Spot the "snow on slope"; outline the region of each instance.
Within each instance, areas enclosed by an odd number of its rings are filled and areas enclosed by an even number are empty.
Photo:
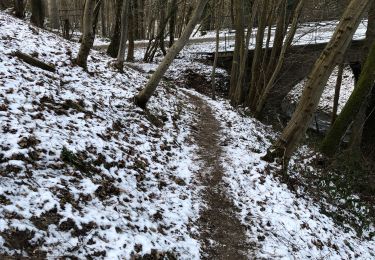
[[[375,238],[369,241],[358,237],[353,229],[348,226],[344,228],[336,225],[332,219],[321,213],[320,207],[305,196],[301,197],[291,192],[285,184],[280,183],[267,169],[267,163],[261,160],[270,144],[270,139],[275,135],[271,129],[231,108],[230,104],[225,101],[213,101],[205,98],[212,105],[222,125],[222,142],[226,156],[222,161],[223,165],[226,170],[225,182],[227,183],[228,191],[235,204],[240,210],[239,216],[243,224],[247,226],[249,240],[259,245],[258,257],[268,259],[375,259]]]
[[[199,202],[196,195],[198,191],[192,177],[197,168],[192,161],[195,145],[186,146],[190,130],[189,105],[184,103],[182,94],[178,94],[174,88],[160,88],[157,97],[152,99],[149,115],[133,105],[131,98],[146,81],[143,75],[129,68],[124,74],[119,74],[111,67],[109,58],[94,51],[90,54],[88,73],[72,64],[72,57],[76,56],[79,46],[47,32],[32,27],[0,12],[0,256],[8,254],[39,257],[73,256],[82,259],[90,257],[105,257],[109,259],[128,258],[132,255],[171,252],[183,259],[199,258],[199,243],[190,235],[194,230],[192,223],[198,215]],[[56,73],[47,72],[24,63],[10,54],[17,50],[31,54],[58,67]]]

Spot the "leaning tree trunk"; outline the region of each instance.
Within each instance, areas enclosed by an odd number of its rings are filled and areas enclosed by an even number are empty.
[[[374,83],[375,77],[375,43],[373,43],[372,47],[369,54],[365,64],[359,80],[353,92],[345,106],[326,136],[321,146],[321,151],[327,155],[331,156],[335,153],[340,143],[341,138],[346,131],[350,123],[358,113],[360,111],[362,102],[365,102],[370,93]]]
[[[128,39],[128,32],[129,24],[128,26],[129,16],[129,1],[131,0],[124,0],[121,13],[121,33],[119,49],[116,66],[120,71],[123,71],[123,64],[125,60],[126,43]]]
[[[346,10],[330,41],[315,64],[308,78],[300,101],[287,126],[284,130],[282,134],[265,157],[268,161],[281,156],[286,164],[295,150],[299,142],[305,133],[309,125],[313,115],[317,107],[325,85],[335,66],[342,58],[352,40],[354,34],[371,0],[352,0]]]
[[[153,94],[157,87],[162,77],[165,73],[176,56],[181,51],[188,41],[191,34],[195,26],[198,22],[202,14],[204,8],[209,0],[200,0],[198,3],[196,8],[192,16],[181,37],[174,44],[168,51],[167,55],[165,57],[151,77],[145,87],[135,98],[136,104],[140,107],[145,108],[148,101]]]
[[[31,0],[31,8],[32,14],[30,19],[31,23],[38,27],[43,28],[44,26],[44,22],[45,14],[43,0]]]
[[[369,104],[369,100],[365,100],[362,104],[361,107],[354,120],[352,129],[351,140],[350,140],[348,152],[354,155],[359,156],[361,151],[362,138],[364,126],[366,122],[367,117],[366,112]],[[370,48],[375,39],[375,1],[373,1],[369,10],[368,21],[368,25],[366,35],[366,39],[365,46],[363,52],[363,62],[364,62],[369,52],[369,48]]]
[[[15,17],[22,19],[25,17],[25,1],[23,0],[14,0],[14,13]]]
[[[90,51],[93,45],[95,36],[94,28],[93,24],[94,20],[94,12],[96,1],[94,0],[86,0],[85,6],[84,8],[83,27],[83,31],[82,40],[80,48],[78,55],[76,59],[76,64],[80,66],[85,69],[87,68],[87,59]]]

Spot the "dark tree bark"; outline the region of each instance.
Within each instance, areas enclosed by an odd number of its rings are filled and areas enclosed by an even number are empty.
[[[137,23],[139,27],[138,32],[139,30],[139,39],[144,39],[146,38],[145,17],[144,19],[145,9],[145,0],[138,0],[138,19],[138,23]]]
[[[121,31],[121,9],[123,1],[124,0],[116,0],[116,5],[115,3],[116,11],[115,15],[114,24],[115,24],[113,33],[110,44],[108,47],[107,52],[108,55],[113,58],[116,58],[118,53],[120,41]]]
[[[339,65],[337,78],[336,82],[334,99],[332,115],[331,121],[331,125],[333,125],[336,120],[339,102],[340,93],[341,89],[343,73],[344,69],[344,64],[342,63]]]
[[[231,24],[231,28],[234,28],[235,26],[235,22],[234,7],[234,0],[230,0],[230,12]]]
[[[171,47],[173,45],[175,37],[175,33],[177,16],[178,9],[177,0],[172,0],[169,7],[171,11],[172,12],[171,17],[169,21],[169,47]]]
[[[140,10],[139,1],[140,0],[133,0],[132,3],[133,12],[132,10],[133,20],[133,26],[134,28],[132,29],[134,34],[134,39],[136,40],[141,39],[140,32],[140,27],[142,26],[140,23],[140,13],[139,8]]]
[[[43,0],[31,0],[31,9],[32,13],[30,21],[31,21],[31,23],[38,27],[42,28],[44,27],[45,11],[44,7]]]
[[[107,4],[104,0],[103,2],[100,14],[101,22],[101,33],[102,37],[107,37],[107,21],[105,15],[105,9]]]
[[[167,5],[165,0],[160,0],[159,4],[160,8],[160,15],[158,31],[160,50],[161,50],[164,56],[166,55],[165,42],[165,30],[167,25],[167,21],[171,15],[171,13],[168,17],[167,19],[166,15],[166,11]]]
[[[135,33],[137,29],[137,28],[135,25],[135,3],[138,1],[131,0],[130,6],[129,19],[129,23],[128,42],[129,40],[127,57],[126,61],[129,62],[133,62],[134,60],[134,45]]]
[[[25,1],[23,0],[14,0],[14,11],[15,17],[22,19],[25,17]]]
[[[229,94],[231,101],[233,105],[239,105],[235,97],[236,90],[238,83],[240,71],[240,58],[243,53],[244,39],[244,21],[243,4],[243,0],[234,0],[234,6],[235,18],[234,25],[236,30],[235,39],[235,46],[232,63],[231,72],[230,89]]]
[[[204,11],[201,23],[201,31],[206,32],[210,30],[211,30],[212,26],[212,10],[215,8],[212,8],[210,1],[205,8]]]
[[[71,36],[70,33],[70,23],[69,19],[65,19],[63,23],[63,36],[64,38],[69,40]]]
[[[48,3],[48,8],[50,24],[50,27],[54,29],[59,30],[60,26],[59,13],[59,9],[57,0],[50,0],[46,3]]]

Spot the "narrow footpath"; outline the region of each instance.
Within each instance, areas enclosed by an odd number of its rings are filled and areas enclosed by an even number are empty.
[[[195,140],[199,148],[198,155],[203,165],[200,175],[201,181],[205,188],[203,195],[203,199],[206,204],[206,208],[202,210],[200,219],[198,221],[198,225],[200,229],[200,240],[202,245],[201,252],[202,259],[253,259],[251,252],[255,252],[246,239],[246,229],[240,222],[235,215],[236,208],[230,199],[228,199],[225,193],[225,188],[222,179],[224,175],[224,170],[220,162],[223,153],[219,138],[220,128],[220,123],[216,120],[211,108],[203,99],[189,93],[190,100],[197,108],[197,112],[199,116],[194,135]]]

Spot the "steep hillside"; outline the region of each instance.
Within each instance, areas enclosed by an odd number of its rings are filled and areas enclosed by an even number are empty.
[[[191,117],[189,113],[190,107],[184,100],[184,95],[177,92],[173,86],[161,89],[150,105],[150,112],[144,112],[133,105],[131,98],[145,82],[145,76],[129,68],[122,75],[112,68],[110,59],[94,51],[90,55],[88,73],[73,65],[72,60],[76,55],[79,46],[47,32],[36,29],[7,15],[0,13],[0,208],[0,254],[63,256],[76,256],[82,258],[93,256],[122,257],[159,251],[183,255],[187,258],[198,257],[197,242],[189,234],[189,224],[197,215],[196,199],[192,175],[196,168],[191,161],[194,146],[188,144]],[[27,64],[12,55],[17,49],[56,66],[56,73],[45,71]]]

